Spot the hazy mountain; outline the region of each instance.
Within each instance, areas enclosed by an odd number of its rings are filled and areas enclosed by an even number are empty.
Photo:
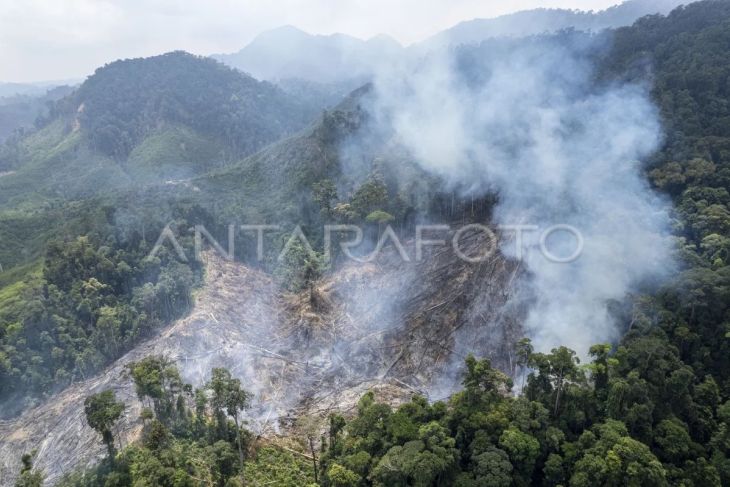
[[[48,91],[60,86],[70,86],[79,84],[81,80],[60,80],[58,81],[47,81],[28,83],[0,82],[0,98],[5,98],[19,96],[42,96]]]
[[[0,98],[0,143],[7,139],[12,133],[19,129],[31,128],[39,117],[47,115],[51,104],[72,92],[73,88],[69,86],[61,86],[50,89],[42,95],[17,95],[9,97]]]
[[[510,36],[518,37],[553,32],[567,28],[586,31],[596,31],[629,25],[639,18],[647,15],[666,14],[679,5],[690,3],[686,0],[628,0],[619,5],[598,12],[560,9],[538,9],[522,11],[491,19],[478,19],[462,22],[414,46],[417,50],[425,50],[452,45],[477,43],[488,38]]]
[[[510,36],[517,37],[552,32],[571,27],[578,30],[593,31],[629,25],[642,16],[660,13],[664,15],[687,0],[629,0],[619,5],[599,12],[561,9],[539,9],[523,11],[490,19],[476,19],[460,23],[408,48],[404,48],[395,40],[383,34],[366,41],[342,34],[322,35],[312,35],[292,26],[285,26],[259,34],[251,43],[236,53],[213,55],[214,58],[263,80],[278,81],[289,78],[294,78],[326,84],[346,82],[348,88],[353,89],[360,83],[366,81],[378,66],[388,65],[393,59],[405,55],[421,55],[424,51],[456,45],[477,43],[488,38]]]
[[[217,55],[214,58],[250,74],[258,79],[277,80],[288,78],[300,78],[305,80],[326,83],[363,79],[370,75],[374,66],[402,53],[403,49],[399,43],[390,37],[382,35],[365,41],[344,34],[322,35],[311,35],[290,25],[261,33],[249,44],[237,53]]]

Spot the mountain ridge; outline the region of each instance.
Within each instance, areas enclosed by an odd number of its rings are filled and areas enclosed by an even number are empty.
[[[287,25],[262,32],[243,48],[235,53],[211,55],[213,58],[260,79],[277,82],[289,78],[296,78],[322,83],[349,82],[351,89],[373,76],[380,67],[403,57],[419,57],[431,51],[466,44],[473,44],[495,37],[521,37],[539,34],[547,34],[567,28],[590,31],[597,31],[629,25],[642,16],[654,14],[665,14],[687,1],[683,0],[628,0],[620,4],[600,11],[556,9],[540,9],[526,10],[493,18],[463,21],[423,40],[404,46],[386,34],[380,34],[365,40],[341,33],[327,34],[310,34],[292,25]]]

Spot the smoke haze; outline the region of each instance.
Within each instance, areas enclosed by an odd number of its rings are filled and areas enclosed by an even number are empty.
[[[523,41],[487,43],[478,48],[437,53],[416,64],[381,72],[375,82],[377,97],[374,110],[378,118],[392,125],[401,143],[407,147],[422,168],[444,180],[445,188],[476,196],[494,191],[499,197],[493,222],[500,225],[535,225],[540,229],[524,233],[526,253],[524,261],[528,274],[515,298],[530,303],[525,328],[539,351],[564,344],[586,355],[589,345],[618,339],[619,333],[607,309],[608,301],[621,299],[646,281],[659,277],[672,269],[669,242],[665,236],[669,221],[666,203],[648,187],[640,162],[655,151],[661,142],[660,120],[645,86],[626,84],[596,85],[593,66],[605,37],[566,34]],[[537,250],[541,231],[555,224],[575,226],[584,238],[584,250],[577,260],[570,263],[550,262]],[[555,256],[564,257],[576,250],[576,238],[565,231],[557,231],[545,242]],[[507,256],[516,257],[514,238],[501,249]]]

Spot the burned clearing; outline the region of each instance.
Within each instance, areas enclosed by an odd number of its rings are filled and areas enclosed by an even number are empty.
[[[458,259],[447,249],[432,249],[423,262],[402,262],[393,248],[385,250],[377,260],[369,263],[348,262],[298,294],[283,291],[269,274],[226,260],[212,251],[204,253],[206,276],[191,313],[122,357],[99,376],[74,385],[16,419],[0,423],[0,454],[3,479],[14,477],[20,452],[38,449],[37,462],[51,482],[78,467],[93,465],[104,456],[104,448],[84,420],[83,401],[89,394],[112,388],[127,407],[118,427],[122,446],[133,442],[141,434],[140,405],[126,366],[149,355],[163,355],[176,362],[187,382],[200,387],[212,367],[228,367],[255,396],[253,407],[247,413],[249,426],[259,437],[272,438],[291,431],[300,416],[324,417],[331,411],[350,412],[364,393],[372,389],[380,399],[396,405],[417,394],[440,400],[458,387],[457,373],[467,352],[478,350],[506,372],[511,372],[511,344],[521,335],[511,311],[505,307],[520,267],[497,254],[488,261],[473,264]],[[464,249],[478,249],[484,234],[478,232],[464,238]]]

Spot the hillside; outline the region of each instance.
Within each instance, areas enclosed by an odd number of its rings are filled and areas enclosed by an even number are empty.
[[[218,138],[223,147],[229,148],[231,157],[249,154],[287,133],[297,130],[310,120],[306,105],[298,100],[292,99],[270,84],[258,81],[229,69],[209,59],[195,57],[182,52],[177,52],[151,58],[122,61],[102,67],[82,85],[72,99],[68,100],[70,114],[77,113],[77,120],[94,148],[108,156],[125,157],[146,135],[165,124],[187,126],[206,135]]]
[[[41,127],[25,136],[11,140],[0,148],[0,219],[13,229],[12,241],[23,240],[17,228],[36,226],[36,234],[26,234],[25,241],[35,241],[39,232],[52,234],[53,218],[45,216],[68,202],[129,188],[188,178],[234,162],[271,142],[301,129],[318,113],[319,107],[291,96],[270,84],[256,81],[210,60],[178,52],[152,58],[120,61],[101,68],[75,91],[57,102]],[[7,269],[22,260],[17,248],[12,247],[3,252],[1,264]],[[26,258],[38,255],[38,245],[26,246]]]
[[[134,182],[143,184],[182,178],[201,173],[254,152],[268,143],[303,128],[319,109],[296,99],[267,83],[256,81],[210,60],[178,52],[152,58],[118,61],[99,69],[72,94],[57,102],[44,127],[30,136],[4,147],[0,159],[0,169],[14,172],[13,177],[5,177],[2,182],[2,204],[8,204],[14,197],[28,198],[27,193],[38,192],[38,196],[72,198],[88,188],[105,189]],[[87,170],[97,166],[99,171],[111,171],[118,176],[101,178]],[[150,159],[165,153],[168,159],[150,168]]]
[[[82,466],[91,466],[104,454],[83,418],[83,398],[110,387],[128,403],[121,429],[124,444],[138,439],[142,428],[139,416],[142,405],[137,400],[125,367],[149,355],[165,355],[177,364],[187,382],[198,384],[208,380],[210,367],[226,367],[244,377],[248,388],[257,394],[249,414],[249,425],[259,436],[272,437],[295,426],[288,419],[305,413],[324,418],[331,411],[352,412],[361,395],[371,388],[380,391],[380,397],[397,404],[407,400],[414,391],[434,391],[433,399],[440,399],[450,392],[438,379],[440,370],[449,370],[465,351],[466,344],[481,340],[492,349],[497,363],[509,368],[509,357],[498,355],[519,331],[505,326],[484,330],[479,326],[497,312],[505,296],[499,283],[508,283],[518,270],[498,257],[478,269],[455,261],[446,251],[420,265],[403,265],[391,251],[374,263],[349,265],[316,283],[313,291],[290,293],[282,291],[270,275],[227,261],[212,251],[205,254],[206,277],[190,315],[161,330],[107,368],[101,375],[70,387],[47,403],[11,421],[1,421],[0,470],[3,480],[15,478],[15,452],[37,449],[36,461],[52,482]],[[438,288],[426,287],[413,276],[430,275],[449,285]],[[485,244],[479,235],[472,235],[464,249],[471,252]],[[494,299],[486,308],[481,303],[486,292]],[[392,300],[378,302],[377,295],[393,295]]]

